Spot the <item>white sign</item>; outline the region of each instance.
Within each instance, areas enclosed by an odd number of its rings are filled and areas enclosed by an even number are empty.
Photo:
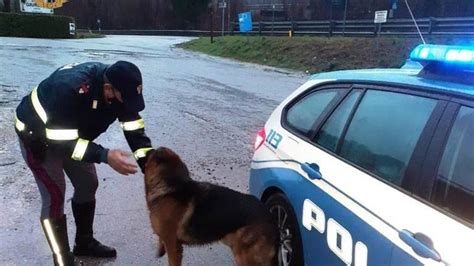
[[[387,18],[388,12],[387,10],[383,10],[381,11],[376,11],[375,14],[374,23],[385,23],[387,22]]]
[[[227,8],[227,3],[225,2],[219,2],[219,8],[224,8],[222,9]]]
[[[53,9],[45,8],[37,6],[34,0],[28,0],[24,1],[20,1],[20,9],[22,12],[31,13],[38,13],[49,14],[53,14]]]
[[[76,29],[75,23],[69,23],[69,31],[70,35],[75,35]]]

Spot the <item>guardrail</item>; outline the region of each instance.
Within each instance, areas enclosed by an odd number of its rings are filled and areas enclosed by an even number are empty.
[[[345,36],[368,37],[380,35],[385,36],[395,36],[416,37],[418,34],[414,22],[410,19],[392,19],[383,24],[379,25],[374,24],[373,20],[350,20],[344,21],[340,20],[324,21],[283,21],[269,22],[265,21],[253,23],[253,27],[252,31],[246,34],[255,35],[273,35],[277,36],[288,35],[290,31],[294,35],[321,36]],[[423,35],[428,36],[474,36],[474,17],[464,17],[462,18],[425,18],[416,20]],[[102,31],[94,30],[91,32],[109,35],[155,35],[178,36],[210,36],[209,30],[100,30]],[[225,31],[224,34],[240,34],[238,23],[233,23],[231,31]],[[220,35],[222,31],[214,30],[214,37]],[[81,29],[77,32],[88,32],[88,30]]]
[[[393,19],[381,24],[374,24],[374,20],[350,20],[344,21],[340,20],[322,21],[278,21],[274,22],[262,21],[253,23],[253,28],[250,34],[269,35],[288,35],[290,31],[294,35],[312,35],[339,36],[343,35],[354,36],[375,36],[379,35],[390,36],[411,36],[418,35],[414,22],[410,19]],[[452,18],[432,18],[427,18],[417,19],[416,21],[423,35],[433,35],[474,36],[474,17]],[[233,34],[240,34],[238,24],[234,23]]]

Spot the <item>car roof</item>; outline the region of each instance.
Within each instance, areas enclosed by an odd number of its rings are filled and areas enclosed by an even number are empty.
[[[409,64],[399,69],[375,69],[353,70],[338,71],[316,74],[311,76],[310,80],[324,79],[342,81],[353,82],[401,85],[407,85],[413,87],[418,87],[429,92],[453,93],[474,96],[474,86],[450,81],[429,79],[418,76],[418,73],[422,70],[421,66]]]

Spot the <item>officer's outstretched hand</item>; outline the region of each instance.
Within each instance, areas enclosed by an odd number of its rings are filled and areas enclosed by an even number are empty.
[[[113,149],[108,151],[107,160],[107,162],[114,170],[123,175],[135,174],[137,171],[137,166],[134,164],[130,163],[128,159],[131,155],[130,153],[125,151],[116,149]]]

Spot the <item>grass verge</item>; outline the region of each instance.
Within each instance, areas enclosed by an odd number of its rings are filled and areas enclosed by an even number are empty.
[[[105,37],[105,35],[99,34],[88,32],[80,32],[76,33],[76,38],[78,39],[95,38],[101,38]]]
[[[347,69],[374,68],[401,67],[412,49],[422,42],[419,38],[393,38],[383,37],[379,38],[319,37],[296,37],[290,38],[286,37],[238,36],[217,37],[211,45],[209,37],[203,37],[178,45],[179,47],[216,56],[231,58],[243,61],[284,68],[305,71],[312,73]],[[474,43],[472,39],[470,40],[455,38],[435,38],[427,40],[428,43],[445,44],[455,44]]]

